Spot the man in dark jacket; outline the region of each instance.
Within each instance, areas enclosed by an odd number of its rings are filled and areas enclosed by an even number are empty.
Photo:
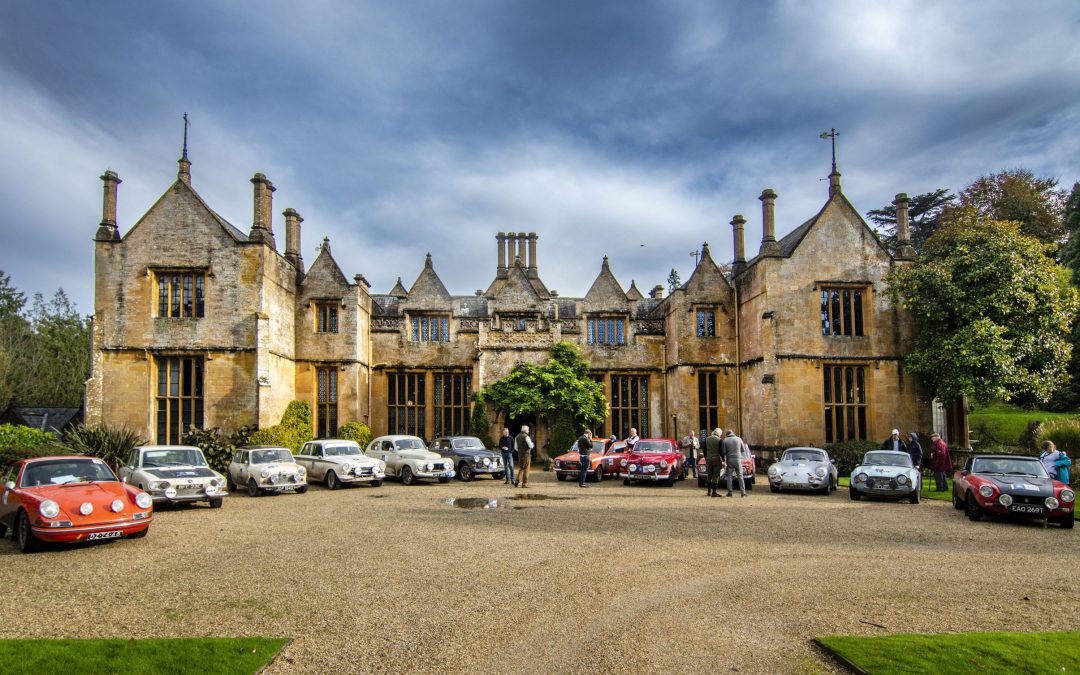
[[[912,461],[913,466],[921,473],[921,464],[923,457],[923,451],[916,432],[910,432],[908,436],[908,440],[906,444],[906,451],[909,455]]]
[[[889,438],[884,441],[881,446],[882,449],[897,451],[902,452],[907,452],[907,448],[905,443],[900,437],[900,433],[897,429],[893,429]]]
[[[514,438],[510,436],[509,429],[504,428],[498,444],[503,461],[505,470],[504,479],[504,484],[513,484],[515,481],[514,468]]]
[[[717,486],[723,473],[724,457],[722,449],[721,428],[716,428],[712,432],[706,439],[705,444],[707,474],[707,496],[716,497]]]
[[[518,480],[514,486],[524,488],[528,487],[528,479],[531,466],[532,456],[535,445],[533,441],[529,436],[530,429],[527,425],[523,425],[520,432],[515,438],[515,446],[518,456]]]
[[[587,475],[587,471],[590,466],[592,446],[592,430],[586,429],[576,442],[576,446],[579,457],[579,487],[589,487],[586,483]]]
[[[727,497],[732,497],[733,480],[738,481],[742,497],[747,495],[742,473],[742,467],[741,458],[744,444],[741,438],[735,435],[732,430],[728,430],[722,442],[722,449],[726,465],[725,472],[727,483]]]

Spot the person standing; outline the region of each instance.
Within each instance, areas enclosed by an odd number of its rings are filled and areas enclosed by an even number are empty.
[[[952,468],[952,462],[947,445],[937,432],[931,434],[932,445],[931,454],[931,467],[934,472],[936,491],[943,492],[947,490],[947,474]]]
[[[741,460],[744,442],[729,429],[722,442],[722,448],[726,466],[725,472],[727,484],[727,498],[732,496],[733,479],[738,481],[742,498],[747,495],[742,473],[742,464]]]
[[[884,449],[902,452],[906,452],[907,450],[903,441],[900,437],[900,432],[896,429],[891,430],[891,436],[882,443],[881,448]]]
[[[1042,444],[1042,452],[1039,457],[1040,460],[1050,477],[1066,484],[1070,484],[1070,472],[1071,460],[1064,451],[1060,451],[1053,442],[1049,440],[1045,440]]]
[[[691,476],[697,478],[697,462],[699,443],[695,430],[691,430],[689,434],[683,438],[681,445]]]
[[[591,462],[592,440],[592,430],[586,429],[578,439],[576,445],[579,457],[579,487],[585,488],[589,486],[586,484],[587,472]]]
[[[707,474],[707,496],[712,497],[716,497],[717,485],[723,472],[723,464],[724,460],[721,440],[722,430],[716,427],[706,439],[705,444],[705,451]]]
[[[509,428],[504,428],[498,444],[505,468],[504,479],[504,484],[513,484],[515,481],[514,468],[514,438],[510,436]]]
[[[911,459],[913,467],[918,471],[921,477],[921,465],[923,457],[923,451],[916,432],[910,432],[908,436],[908,440],[906,444],[906,451],[909,455]]]
[[[628,450],[632,452],[635,444],[640,440],[636,428],[631,428],[630,433],[626,440]]]
[[[535,446],[534,442],[529,435],[530,429],[528,425],[523,425],[520,432],[515,438],[515,446],[518,456],[518,467],[517,476],[518,480],[514,483],[515,487],[525,488],[528,487],[528,479],[531,466],[532,456]]]

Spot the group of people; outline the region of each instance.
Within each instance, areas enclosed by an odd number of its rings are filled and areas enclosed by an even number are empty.
[[[935,491],[942,492],[948,490],[948,475],[952,470],[953,466],[947,445],[937,432],[930,435],[931,444],[929,464],[935,478]],[[882,449],[904,452],[910,456],[913,466],[921,470],[923,464],[924,452],[916,432],[909,432],[905,441],[902,437],[898,429],[893,429],[889,438],[885,439],[881,445]]]
[[[505,469],[504,478],[504,483],[522,488],[527,488],[531,464],[536,458],[536,445],[530,435],[530,429],[528,425],[523,425],[519,433],[515,436],[511,436],[508,428],[504,428],[498,444]]]

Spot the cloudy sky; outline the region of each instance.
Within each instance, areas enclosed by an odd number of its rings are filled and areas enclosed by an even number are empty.
[[[732,258],[730,220],[736,212],[747,215],[747,252],[755,252],[761,235],[760,192],[767,186],[777,191],[777,234],[785,234],[818,210],[825,199],[831,152],[819,133],[839,129],[838,160],[845,192],[861,212],[880,207],[902,191],[915,194],[941,187],[957,190],[980,174],[1021,165],[1070,187],[1080,176],[1080,4],[1072,0],[1028,2],[974,0],[970,2],[836,0],[829,2],[565,1],[429,1],[91,2],[67,1],[0,3],[0,191],[4,223],[0,232],[0,267],[27,293],[65,289],[84,313],[92,313],[93,236],[101,216],[101,172],[118,172],[120,231],[128,229],[175,180],[184,112],[189,113],[193,185],[215,210],[246,232],[252,220],[251,174],[263,171],[274,183],[275,232],[283,249],[282,209],[293,206],[303,215],[303,255],[309,264],[325,235],[346,274],[364,273],[376,292],[388,292],[398,276],[411,286],[428,251],[451,293],[466,294],[489,285],[496,263],[496,232],[536,231],[541,278],[564,296],[584,295],[606,255],[624,288],[634,279],[643,291],[664,282],[673,266],[687,279],[695,252],[705,240],[719,262]]]

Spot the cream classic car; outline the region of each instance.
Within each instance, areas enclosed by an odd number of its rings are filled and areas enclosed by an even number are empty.
[[[235,491],[239,485],[246,487],[249,496],[256,497],[267,492],[277,492],[292,491],[303,493],[307,491],[307,482],[306,469],[295,461],[290,450],[286,448],[273,446],[248,446],[237,449],[227,471],[227,486],[230,491]]]
[[[428,450],[424,442],[419,437],[408,435],[388,435],[376,438],[367,446],[366,456],[385,462],[387,476],[398,476],[404,485],[412,485],[419,479],[439,481],[445,483],[455,476],[453,461]]]
[[[381,460],[365,456],[360,446],[355,441],[339,439],[323,439],[306,443],[295,458],[298,463],[307,469],[307,479],[314,482],[322,481],[328,489],[334,490],[344,484],[367,483],[374,487],[380,487],[385,476],[385,463]]]
[[[169,446],[152,445],[133,448],[126,464],[118,472],[122,480],[149,493],[155,503],[173,503],[199,501],[207,501],[212,509],[222,507],[224,497],[228,494],[225,488],[226,481],[224,476],[210,469],[200,448],[191,446]]]

